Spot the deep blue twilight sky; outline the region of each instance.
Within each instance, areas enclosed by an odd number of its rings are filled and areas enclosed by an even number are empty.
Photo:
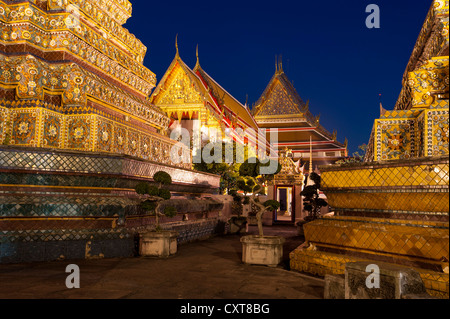
[[[432,0],[309,0],[271,0],[183,1],[179,0],[165,1],[131,0],[133,7],[133,15],[124,26],[149,48],[143,64],[155,73],[159,82],[175,56],[175,37],[177,33],[181,58],[193,69],[196,59],[195,50],[198,43],[200,60],[203,69],[237,99],[245,104],[247,93],[250,106],[259,98],[275,71],[275,55],[282,54],[284,69],[303,101],[310,100],[310,110],[314,115],[321,114],[321,124],[329,131],[337,130],[339,141],[343,142],[346,136],[349,141],[349,155],[358,150],[358,146],[368,142],[374,119],[379,117],[379,92],[385,109],[393,109],[401,89],[402,77]],[[381,29],[366,29],[366,6],[371,3],[379,5],[381,13]]]

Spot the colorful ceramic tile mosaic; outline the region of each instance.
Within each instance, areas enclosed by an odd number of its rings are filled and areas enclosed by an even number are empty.
[[[98,115],[66,115],[46,109],[44,103],[36,103],[34,108],[0,108],[0,113],[3,119],[1,127],[3,132],[11,132],[11,136],[8,142],[9,145],[28,146],[61,149],[103,152],[118,154],[125,154],[145,159],[153,159],[160,162],[184,168],[190,168],[190,164],[184,162],[173,164],[170,158],[170,150],[177,142],[157,134],[149,132],[144,133],[129,126],[120,124]],[[4,141],[5,133],[1,133],[0,141]]]
[[[322,188],[335,215],[327,218],[320,218],[303,225],[306,243],[291,253],[291,268],[319,275],[344,273],[346,263],[355,261],[388,262],[415,269],[419,272],[429,294],[441,298],[449,298],[449,147],[448,143],[449,129],[448,14],[449,2],[445,0],[434,0],[405,72],[402,89],[394,111],[387,111],[380,107],[380,118],[375,121],[364,163],[321,166]]]
[[[139,181],[153,182],[151,178],[157,171],[165,171],[171,175],[174,183],[171,190],[176,194],[196,193],[199,197],[218,188],[220,180],[218,176],[206,174],[122,155],[111,156],[107,154],[71,152],[58,150],[46,151],[39,148],[25,149],[0,145],[0,263],[56,260],[63,256],[70,259],[77,258],[109,257],[133,257],[134,238],[137,233],[149,230],[154,224],[154,216],[150,216],[139,207],[140,200],[134,190]],[[177,229],[184,230],[180,242],[203,238],[213,234],[219,222],[218,213],[222,208],[222,204],[216,201],[213,205],[208,202],[206,209],[211,216],[202,216],[203,224],[190,228],[196,221],[196,216],[190,216],[190,223],[179,224]],[[183,214],[199,213],[185,206],[183,211],[173,220],[162,220],[163,224],[182,220]]]
[[[148,150],[157,149],[150,144],[157,143],[164,150],[174,145],[158,133],[166,133],[170,120],[161,110],[150,103],[147,98],[156,83],[155,75],[142,64],[147,48],[122,26],[131,15],[131,4],[127,1],[94,1],[64,0],[46,2],[44,11],[41,2],[28,2],[20,3],[0,1],[0,24],[2,28],[0,36],[0,91],[5,92],[14,88],[13,96],[2,94],[5,98],[0,100],[1,126],[1,142],[14,145],[127,154],[143,158],[149,158]],[[168,157],[164,154],[162,160],[167,161]],[[150,143],[140,143],[143,138]],[[101,27],[93,28],[94,23]],[[107,120],[110,125],[103,125]]]
[[[374,125],[375,131],[374,135],[375,139],[375,143],[373,152],[375,156],[374,160],[383,161],[398,159],[405,159],[423,156],[440,156],[449,154],[448,140],[449,132],[449,112],[448,103],[442,109],[438,104],[433,108],[422,110],[386,112],[381,118],[376,120]]]
[[[190,163],[174,163],[169,155],[176,142],[167,137],[170,120],[162,110],[150,102],[148,96],[156,84],[156,75],[143,65],[147,48],[122,25],[131,17],[132,7],[128,0],[48,0],[8,1],[0,0],[0,251],[0,263],[51,260],[66,258],[129,257],[134,255],[134,237],[138,232],[148,230],[155,220],[141,209],[134,188],[139,181],[153,182],[152,177],[159,170],[170,174],[174,183],[170,189],[174,194],[209,194],[219,187],[219,176],[192,171]],[[213,233],[218,223],[217,216],[211,216],[191,229],[184,225],[181,241],[198,238]],[[139,229],[127,224],[127,217],[141,224]],[[175,217],[175,221],[182,219],[181,215]]]
[[[321,245],[327,244],[342,248],[356,248],[367,251],[418,257],[436,261],[444,260],[449,254],[449,242],[448,223],[442,222],[426,222],[414,223],[410,221],[399,220],[395,221],[382,219],[347,217],[340,216],[335,218],[324,218],[304,226],[305,235],[310,243]]]

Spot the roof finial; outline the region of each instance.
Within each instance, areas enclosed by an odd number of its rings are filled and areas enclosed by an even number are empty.
[[[196,60],[197,58],[196,64],[194,68],[194,69],[198,69],[196,68],[200,67],[199,57],[199,53],[198,49],[199,47],[197,43],[196,50]]]
[[[306,186],[310,186],[315,184],[315,182],[311,179],[311,175],[313,172],[313,165],[312,161],[313,157],[312,152],[312,135],[310,135],[310,151],[309,168],[307,180]]]
[[[304,107],[304,111],[305,113],[309,112],[309,106],[310,100],[308,99]]]
[[[312,172],[313,167],[312,158],[313,158],[312,151],[312,135],[310,135],[310,157],[309,170],[309,174],[313,173]]]
[[[282,55],[280,55],[279,60],[279,64],[278,68],[280,73],[283,73],[282,60]]]
[[[176,45],[176,55],[178,58],[179,54],[178,41],[178,33],[176,36],[175,47]]]
[[[278,73],[278,57],[279,56],[275,55],[275,61],[276,73]]]

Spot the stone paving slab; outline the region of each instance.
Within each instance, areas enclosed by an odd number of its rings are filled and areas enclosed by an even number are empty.
[[[228,235],[179,246],[177,255],[164,259],[138,257],[134,258],[63,261],[27,264],[0,265],[0,299],[161,299],[322,299],[324,291],[324,280],[284,269],[286,262],[277,268],[243,264],[241,260],[242,249],[239,235]],[[68,264],[77,264],[80,268],[80,289],[68,289],[65,284],[66,276],[65,269]],[[298,243],[288,238],[285,256]],[[280,233],[292,239],[292,232]]]

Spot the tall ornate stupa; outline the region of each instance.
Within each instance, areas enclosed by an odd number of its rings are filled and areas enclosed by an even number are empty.
[[[127,1],[81,1],[55,0],[43,1],[28,1],[0,2],[0,22],[2,26],[0,45],[1,84],[0,123],[2,123],[0,141],[7,145],[127,154],[143,158],[161,157],[162,162],[168,163],[167,149],[171,143],[159,134],[167,129],[169,120],[159,108],[153,106],[147,98],[156,83],[155,75],[142,64],[147,48],[122,26],[131,15],[131,4]]]
[[[403,77],[403,87],[394,109],[390,112],[380,107],[380,118],[375,120],[364,164],[321,166],[322,178],[322,188],[335,212],[335,216],[316,220],[304,226],[306,243],[291,253],[291,268],[321,275],[332,274],[343,274],[347,263],[358,261],[375,264],[385,262],[415,270],[420,275],[428,293],[437,297],[448,298],[449,294],[449,116],[449,25],[449,0],[434,0],[426,18]]]
[[[148,97],[156,83],[156,76],[142,64],[147,48],[122,25],[131,17],[132,5],[128,0],[22,0],[8,1],[0,0],[0,187],[0,262],[32,261],[97,256],[126,256],[133,252],[133,231],[151,220],[141,214],[133,198],[135,185],[140,181],[151,181],[154,173],[161,170],[169,172],[175,184],[172,190],[182,193],[212,193],[219,185],[218,177],[191,171],[189,163],[173,163],[169,153],[176,141],[169,140],[166,134],[170,120],[162,110],[150,103]]]

